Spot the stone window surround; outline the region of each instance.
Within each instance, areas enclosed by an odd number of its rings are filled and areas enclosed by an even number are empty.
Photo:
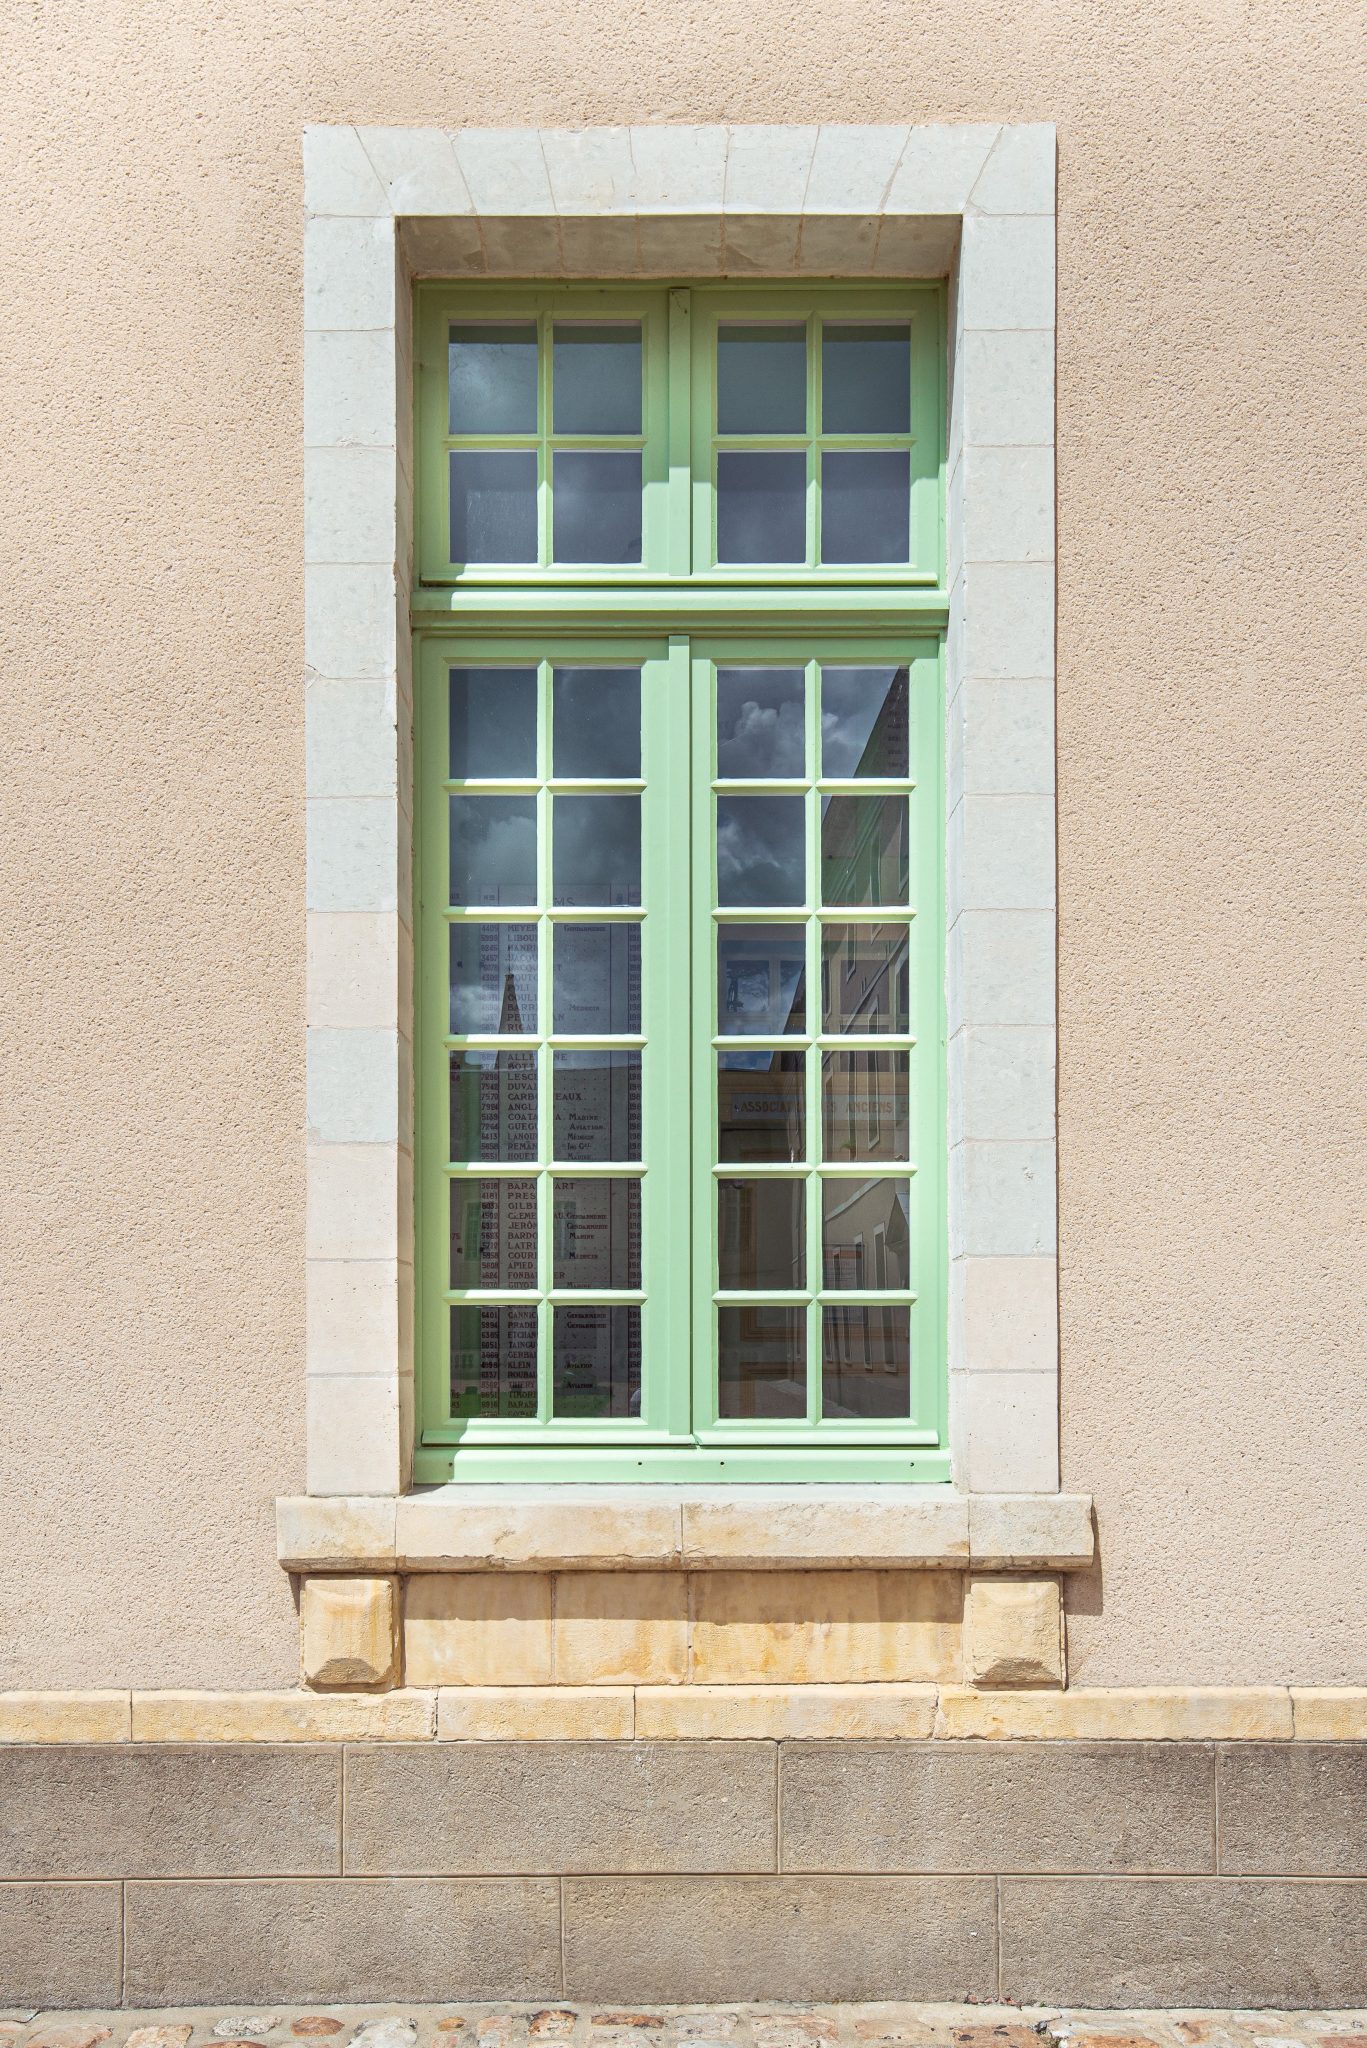
[[[305,614],[307,796],[307,1488],[317,1511],[327,1496],[387,1500],[409,1491],[413,1434],[411,861],[412,281],[413,276],[947,276],[951,285],[947,521],[948,880],[946,985],[949,1042],[950,1438],[954,1494],[1027,1496],[1058,1493],[1055,1105],[1054,516],[1054,128],[1035,125],[666,127],[565,130],[310,128],[305,135]]]

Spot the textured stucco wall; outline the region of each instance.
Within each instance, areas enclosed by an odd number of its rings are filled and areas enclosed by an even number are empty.
[[[1105,1566],[1073,1593],[1072,1671],[1086,1683],[1363,1678],[1363,942],[1362,520],[1353,440],[1362,419],[1360,34],[1350,0],[900,7],[878,0],[667,7],[659,0],[481,0],[457,11],[418,0],[20,2],[0,22],[7,130],[0,335],[7,485],[0,498],[3,761],[0,1262],[5,1383],[0,1686],[288,1684],[298,1639],[287,1585],[273,1562],[273,1496],[302,1487],[302,723],[300,525],[300,128],[310,120],[424,125],[696,120],[1056,120],[1059,131],[1059,697],[1064,1485],[1096,1492]]]

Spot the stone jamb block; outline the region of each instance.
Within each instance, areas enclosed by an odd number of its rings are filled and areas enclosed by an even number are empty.
[[[951,275],[951,465],[957,469],[949,550],[957,568],[947,657],[951,700],[965,678],[1053,682],[1053,523],[1054,132],[1047,124],[842,125],[657,125],[570,130],[311,127],[305,136],[305,413],[313,489],[305,583],[306,661],[312,675],[337,680],[394,676],[408,628],[411,360],[405,316],[413,266],[442,274],[705,274],[732,259],[741,273]],[[951,1438],[957,1484],[995,1493],[1057,1490],[1057,1413],[1043,1386],[1056,1368],[1056,1342],[1038,1333],[1040,1397],[1020,1428],[1021,1386],[1007,1373],[967,1374],[957,1322],[951,1345]],[[411,822],[386,770],[385,794],[363,799],[308,793],[310,913],[338,919],[408,912]],[[404,1491],[410,1480],[411,1411],[398,1397],[403,1365],[398,1313],[378,1324],[397,1333],[377,1369],[396,1385],[379,1455],[347,1461],[341,1446],[359,1425],[355,1375],[335,1369],[317,1326],[310,1337],[309,1491]],[[1016,985],[1023,962],[1037,1014],[987,1019],[1053,1027],[1053,801],[1038,789],[978,788],[963,802],[995,805],[1015,831],[1028,809],[1030,902],[1041,914],[1011,934]],[[344,1130],[387,1130],[404,1085],[400,1074],[363,1081]],[[950,1022],[966,1013],[965,979],[1011,980],[1006,961],[969,961],[952,936],[947,969]],[[386,1258],[396,1291],[412,1262],[411,1217],[401,1204],[394,1241],[361,1255],[337,1243],[310,1256]],[[978,1249],[971,1175],[960,1176],[950,1197],[951,1254]],[[1026,1244],[1007,1251],[1052,1251],[1053,1133]],[[965,831],[979,901],[995,902],[1001,880],[981,830]],[[979,933],[978,954],[1006,930],[989,920]],[[964,758],[997,758],[969,734]],[[349,927],[336,923],[328,939],[344,951]],[[1015,1133],[974,1130],[989,1146]],[[402,997],[393,1060],[402,1059]]]
[[[964,1663],[966,1679],[977,1688],[1061,1687],[1065,1681],[1063,1615],[1059,1579],[974,1575],[967,1582],[964,1619]]]
[[[399,1683],[399,1582],[397,1577],[327,1575],[303,1578],[300,1590],[301,1640],[301,1674],[304,1684],[319,1690],[344,1689],[388,1690]]]

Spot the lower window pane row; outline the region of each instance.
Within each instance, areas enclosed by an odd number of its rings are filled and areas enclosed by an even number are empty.
[[[552,1286],[635,1290],[641,1286],[641,1188],[636,1179],[557,1180],[552,1191]],[[538,1288],[537,1182],[533,1179],[453,1180],[450,1197],[450,1286],[456,1289],[492,1288],[532,1290]]]
[[[898,1306],[828,1306],[822,1310],[820,1418],[835,1421],[907,1420],[911,1411],[910,1311]],[[584,1304],[551,1308],[552,1414],[559,1420],[628,1418],[641,1414],[641,1312],[638,1307]],[[749,1305],[718,1310],[719,1417],[724,1420],[802,1420],[807,1413],[806,1310],[784,1306]],[[454,1419],[534,1419],[538,1412],[538,1308],[467,1306],[453,1309],[451,1327],[451,1399]]]
[[[552,1315],[552,1410],[560,1420],[632,1417],[640,1413],[641,1367],[641,1310],[636,1306],[583,1305],[555,1306]],[[451,1325],[451,1397],[453,1418],[536,1419],[538,1412],[538,1309],[533,1306],[504,1307],[470,1306],[453,1309]]]
[[[821,1418],[827,1420],[907,1420],[911,1410],[910,1309],[897,1306],[842,1306],[825,1306],[821,1313]],[[806,1308],[758,1304],[718,1309],[719,1415],[722,1419],[802,1420],[807,1407],[807,1315]]]

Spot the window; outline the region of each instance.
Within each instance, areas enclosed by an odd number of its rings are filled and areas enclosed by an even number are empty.
[[[942,662],[943,299],[938,287],[504,290],[419,287],[417,720],[417,1267],[420,1478],[945,1478]]]

